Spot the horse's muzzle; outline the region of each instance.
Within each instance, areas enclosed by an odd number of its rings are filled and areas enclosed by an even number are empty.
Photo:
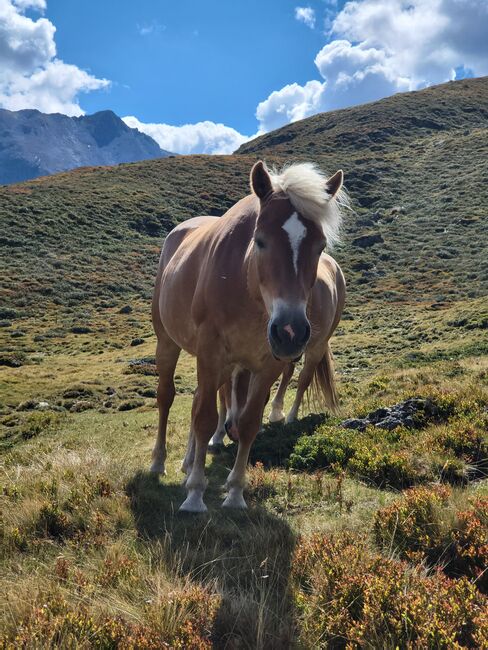
[[[268,338],[271,348],[273,354],[277,359],[285,361],[292,361],[301,356],[310,338],[311,331],[310,324],[307,318],[301,313],[296,315],[289,312],[283,312],[271,319],[268,325]]]

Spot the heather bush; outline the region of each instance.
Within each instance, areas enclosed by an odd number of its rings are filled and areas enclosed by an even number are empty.
[[[39,595],[20,621],[0,637],[0,647],[10,650],[21,648],[67,648],[84,647],[156,650],[163,648],[173,648],[183,650],[203,650],[211,648],[211,630],[216,615],[219,599],[201,587],[191,586],[169,593],[163,602],[148,605],[144,622],[129,620],[122,615],[114,616],[101,608],[91,609],[85,604],[74,606],[68,602],[61,591]]]
[[[373,527],[376,543],[382,548],[393,550],[405,559],[421,559],[425,556],[432,561],[436,561],[440,549],[444,545],[446,536],[444,523],[441,514],[442,507],[447,505],[451,492],[450,488],[446,486],[436,486],[432,487],[417,487],[407,491],[402,497],[389,506],[379,510],[376,514]]]
[[[296,602],[299,612],[300,641],[304,647],[325,648],[385,647],[442,648],[479,648],[487,645],[488,601],[467,579],[453,580],[439,573],[429,577],[409,568],[406,563],[385,558],[371,551],[365,540],[350,533],[344,533],[333,537],[327,537],[317,534],[298,543],[293,563],[293,575]]]
[[[430,565],[438,564],[450,576],[466,576],[472,580],[481,591],[488,592],[488,578],[486,574],[488,563],[488,498],[473,499],[469,508],[458,512],[450,499],[452,491],[445,486],[430,487],[419,487],[409,490],[391,505],[378,511],[375,517],[373,530],[376,542],[381,548],[396,552],[401,558],[418,562],[423,561]]]

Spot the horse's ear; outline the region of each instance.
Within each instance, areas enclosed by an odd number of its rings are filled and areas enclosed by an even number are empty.
[[[250,178],[251,190],[261,199],[262,199],[273,190],[270,176],[263,161],[257,161],[254,165],[251,171]]]
[[[342,170],[338,170],[335,174],[328,179],[326,186],[326,190],[332,199],[338,192],[341,188],[343,183],[344,175]]]

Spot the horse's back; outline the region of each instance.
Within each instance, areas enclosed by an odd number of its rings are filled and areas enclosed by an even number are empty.
[[[219,217],[209,216],[199,216],[187,220],[176,226],[167,236],[163,246],[161,259],[161,263],[164,267],[173,256],[176,251],[189,234],[193,233],[198,229],[214,223],[220,219]]]

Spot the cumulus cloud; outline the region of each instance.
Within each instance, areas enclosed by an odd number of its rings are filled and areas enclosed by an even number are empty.
[[[143,123],[132,115],[122,118],[127,125],[149,135],[159,144],[162,149],[173,152],[183,154],[203,153],[208,154],[228,154],[233,152],[243,143],[250,139],[234,129],[223,124],[207,121],[179,126],[174,126],[162,123]]]
[[[300,22],[302,22],[310,28],[313,29],[315,26],[315,12],[313,8],[309,7],[295,7],[295,18]]]
[[[80,93],[107,87],[110,83],[104,79],[98,79],[74,65],[67,64],[56,58],[56,47],[54,39],[55,27],[50,21],[42,17],[34,19],[24,14],[27,9],[41,11],[46,8],[46,0],[0,0],[0,106],[12,110],[27,108],[36,108],[44,112],[60,112],[70,115],[79,115],[83,113],[77,99]]]
[[[257,105],[256,114],[259,124],[259,133],[263,133],[280,127],[288,123],[302,119],[325,109],[325,96],[326,84],[319,81],[311,80],[303,86],[296,83],[290,84],[277,91],[272,92],[267,99]]]
[[[17,6],[20,10],[32,9],[40,11],[44,11],[46,7],[46,0],[13,0],[13,4]]]
[[[305,85],[291,84],[270,94],[268,98],[259,104],[256,112],[260,133],[317,112],[375,100],[399,91],[412,90],[454,79],[458,68],[468,70],[476,76],[488,74],[488,2],[484,0],[357,0],[347,2],[331,22],[330,41],[316,54],[315,63],[321,77],[321,81],[309,81]]]

